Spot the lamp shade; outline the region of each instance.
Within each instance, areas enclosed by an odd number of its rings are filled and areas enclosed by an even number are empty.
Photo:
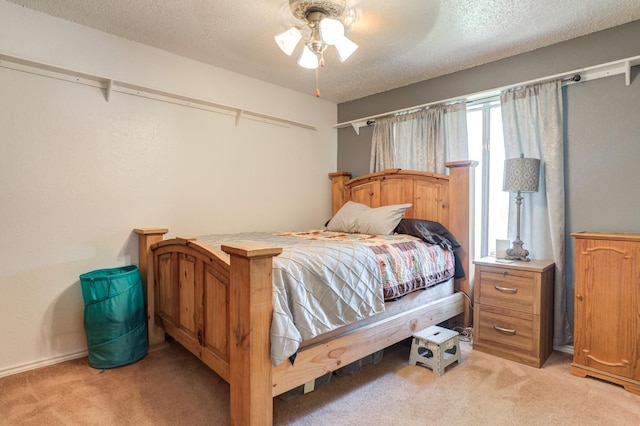
[[[341,62],[344,62],[359,46],[344,36],[335,41],[335,47],[338,52],[338,55]]]
[[[504,163],[504,172],[503,191],[514,192],[538,192],[540,172],[540,159],[521,157],[506,159]]]
[[[284,53],[290,56],[293,52],[298,43],[302,37],[301,32],[297,29],[292,27],[288,30],[274,37],[276,43]]]
[[[318,59],[317,55],[313,53],[309,47],[306,44],[303,49],[302,53],[298,61],[298,64],[303,67],[309,69],[314,69],[318,68]]]
[[[334,45],[340,39],[344,36],[344,25],[338,20],[329,18],[325,18],[320,21],[320,26],[322,38],[326,44],[330,45]]]

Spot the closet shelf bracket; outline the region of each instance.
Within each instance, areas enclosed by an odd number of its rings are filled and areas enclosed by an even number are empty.
[[[625,80],[626,86],[630,86],[631,82],[631,61],[627,60],[626,62],[625,60]]]
[[[113,87],[113,80],[109,79],[107,82],[106,93],[106,101],[108,102],[110,101]]]

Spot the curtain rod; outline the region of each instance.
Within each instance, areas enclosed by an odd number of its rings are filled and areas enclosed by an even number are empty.
[[[408,112],[408,111],[417,110],[439,104],[450,104],[463,101],[470,102],[476,102],[500,95],[504,91],[524,86],[561,79],[564,85],[574,84],[580,82],[584,82],[610,76],[621,74],[625,74],[625,82],[628,87],[631,83],[631,73],[630,71],[632,66],[640,65],[640,55],[580,69],[509,85],[470,94],[427,103],[392,111],[357,119],[336,124],[334,128],[343,128],[351,126],[358,135],[361,127],[369,126],[375,123],[375,119]]]

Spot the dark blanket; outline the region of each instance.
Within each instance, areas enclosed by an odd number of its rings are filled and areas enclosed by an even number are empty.
[[[419,238],[426,242],[433,244],[438,245],[444,249],[449,250],[454,252],[455,262],[455,273],[454,278],[463,278],[465,274],[458,256],[456,252],[461,246],[457,239],[443,225],[438,222],[418,219],[402,219],[395,229],[394,233],[407,234]]]

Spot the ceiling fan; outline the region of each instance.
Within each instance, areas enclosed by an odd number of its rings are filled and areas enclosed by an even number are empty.
[[[316,70],[316,84],[317,82],[317,68],[325,66],[324,53],[329,46],[334,46],[341,62],[345,61],[359,46],[345,36],[345,26],[349,27],[357,18],[357,12],[355,8],[349,8],[346,0],[289,0],[289,9],[298,22],[285,31],[274,37],[276,43],[285,54],[291,56],[301,39],[305,39],[302,52],[297,63],[304,68]],[[316,97],[320,96],[320,89],[316,86]]]

